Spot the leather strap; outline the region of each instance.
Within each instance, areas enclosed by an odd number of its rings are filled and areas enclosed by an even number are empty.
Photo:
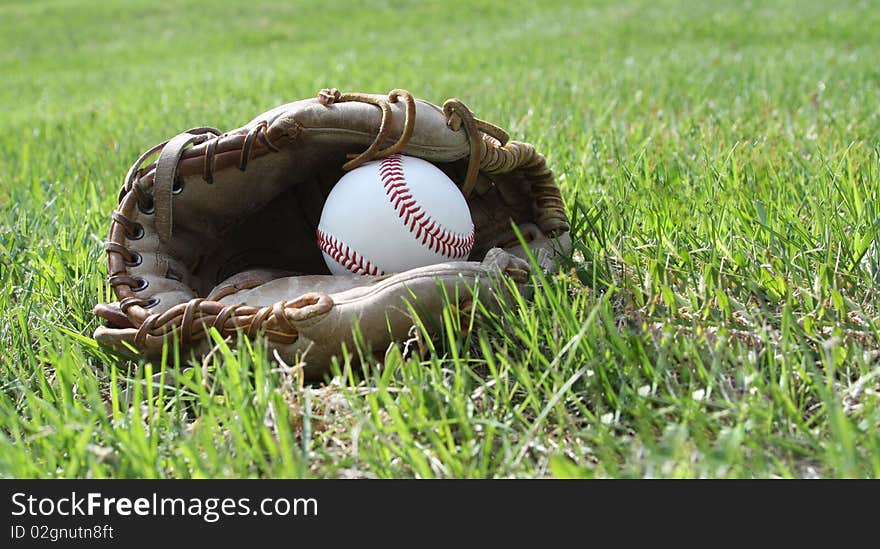
[[[173,227],[172,197],[175,179],[177,179],[179,163],[185,150],[189,145],[201,143],[214,136],[220,135],[221,131],[208,127],[192,128],[176,136],[168,141],[162,149],[157,162],[153,187],[153,202],[155,209],[155,222],[158,235],[161,242],[166,242],[171,238]]]

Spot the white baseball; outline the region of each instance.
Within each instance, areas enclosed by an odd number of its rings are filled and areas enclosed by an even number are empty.
[[[474,244],[474,227],[466,200],[454,183],[438,168],[423,159],[395,154],[379,161],[368,162],[344,175],[335,185],[328,196],[322,211],[317,232],[318,243],[328,267],[334,275],[348,274],[377,275],[404,271],[412,268],[467,258]]]

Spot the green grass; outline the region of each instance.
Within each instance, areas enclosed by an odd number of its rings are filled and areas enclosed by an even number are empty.
[[[880,244],[880,64],[880,11],[874,2],[670,2],[231,2],[0,2],[0,477],[880,477]],[[123,174],[140,152],[183,129],[206,124],[231,129],[274,105],[312,95],[328,86],[381,93],[400,86],[435,103],[458,96],[478,114],[539,147],[555,170],[572,216],[575,253],[560,275],[536,278],[534,303],[520,302],[462,337],[453,315],[424,358],[404,360],[398,348],[363,377],[344,364],[333,380],[304,388],[259,345],[221,345],[204,365],[181,362],[173,352],[154,364],[124,360],[95,345],[92,305],[109,297],[102,242]]]

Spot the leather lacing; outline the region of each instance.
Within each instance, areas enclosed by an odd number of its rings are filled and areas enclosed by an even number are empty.
[[[123,226],[125,230],[127,240],[138,240],[144,236],[144,227],[139,223],[133,222],[121,213],[115,210],[112,214],[112,219]]]
[[[405,90],[399,89],[392,90],[386,98],[378,98],[368,94],[352,93],[342,93],[337,88],[322,89],[318,96],[319,103],[328,106],[335,103],[354,102],[360,102],[374,105],[382,109],[382,118],[378,132],[371,145],[363,153],[348,155],[349,161],[342,166],[343,170],[350,171],[369,161],[389,156],[403,149],[409,141],[414,128],[415,118],[415,101],[412,95]],[[392,114],[390,103],[397,103],[401,98],[405,102],[405,117],[403,130],[397,141],[388,148],[380,149],[381,145],[385,142],[392,127]]]
[[[123,227],[126,240],[138,240],[144,236],[144,227],[118,210],[112,213],[111,240],[104,245],[109,260],[114,255],[121,257],[124,266],[114,270],[112,258],[109,283],[117,293],[120,309],[137,329],[133,344],[138,347],[150,346],[177,332],[183,345],[204,337],[207,328],[214,328],[224,335],[243,329],[251,338],[262,332],[272,341],[282,344],[295,342],[299,336],[291,320],[301,320],[329,311],[333,305],[327,294],[308,294],[291,301],[283,301],[267,307],[254,307],[241,304],[225,305],[217,301],[220,297],[212,295],[212,300],[198,297],[151,315],[149,309],[159,304],[159,298],[135,296],[150,286],[146,279],[129,275],[127,268],[140,264],[142,257],[120,242],[112,240],[115,223]],[[509,141],[509,135],[498,127],[476,118],[465,104],[456,99],[450,99],[442,105],[448,126],[455,131],[463,130],[470,147],[467,171],[461,190],[466,199],[473,192],[480,170],[492,176],[520,169],[531,183],[540,217],[537,221],[550,237],[568,230],[560,193],[543,157],[529,144]],[[150,149],[140,156],[127,172],[119,197],[120,206],[131,192],[142,215],[156,215],[157,234],[162,242],[170,238],[173,226],[172,195],[183,192],[183,180],[177,174],[177,168],[186,147],[205,144],[202,178],[206,184],[213,184],[218,145],[226,138],[240,138],[240,134],[230,136],[210,126],[191,129]],[[360,102],[374,105],[382,111],[380,126],[372,143],[363,153],[349,155],[342,169],[351,170],[369,161],[389,156],[400,151],[408,144],[415,126],[416,102],[407,90],[394,89],[385,97],[354,93],[342,93],[334,88],[321,90],[317,100],[325,106],[347,102]],[[269,122],[264,120],[251,127],[242,141],[237,167],[245,172],[257,142],[273,153],[280,150],[268,137]],[[392,129],[393,112],[390,105],[399,101],[405,102],[405,118],[401,134],[391,146],[382,148]],[[183,277],[169,269],[165,276],[174,281]],[[145,161],[158,153],[160,159],[144,167]],[[144,175],[155,169],[150,190],[150,178]],[[166,177],[159,178],[160,169]]]

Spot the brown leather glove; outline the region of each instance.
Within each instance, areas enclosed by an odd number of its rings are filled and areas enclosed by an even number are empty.
[[[425,321],[438,319],[449,295],[466,303],[476,298],[491,308],[506,298],[504,278],[525,286],[531,266],[512,225],[517,227],[542,269],[554,270],[558,258],[570,250],[569,228],[560,194],[544,158],[529,144],[509,140],[503,130],[475,118],[459,100],[449,100],[441,108],[396,89],[387,96],[343,93],[323,89],[317,98],[290,103],[268,111],[241,128],[224,133],[211,128],[193,128],[149,150],[129,169],[111,221],[107,250],[109,282],[119,301],[96,305],[94,312],[108,324],[97,329],[94,339],[122,351],[124,341],[149,358],[160,354],[163,344],[177,337],[180,346],[202,354],[210,349],[206,328],[214,327],[225,336],[241,332],[252,338],[262,335],[288,364],[304,361],[307,379],[325,374],[334,355],[339,357],[342,344],[352,351],[355,324],[374,350],[383,351],[390,342],[407,337],[416,310]],[[434,163],[458,184],[467,201],[475,227],[475,242],[468,261],[449,262],[377,277],[330,275],[315,238],[323,203],[336,181],[349,169],[395,153],[419,157]],[[158,153],[158,159],[144,167],[146,160]]]

